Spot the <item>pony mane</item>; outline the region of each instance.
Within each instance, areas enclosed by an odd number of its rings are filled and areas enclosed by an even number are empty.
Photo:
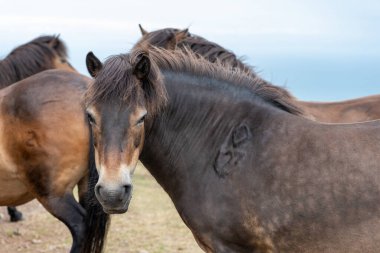
[[[162,29],[147,33],[137,42],[135,47],[143,47],[147,45],[148,44],[158,47],[167,49],[168,45],[174,37],[176,33],[180,31],[179,29],[175,28],[164,28],[166,29]]]
[[[129,100],[133,103],[139,103],[133,100],[140,96],[144,89],[145,96],[148,101],[147,109],[151,112],[155,112],[166,102],[166,92],[161,72],[169,71],[174,72],[180,72],[205,77],[222,81],[245,88],[265,101],[282,110],[297,115],[302,115],[303,111],[295,103],[276,88],[259,78],[248,75],[243,71],[220,62],[212,63],[196,54],[188,49],[182,50],[168,50],[151,46],[147,47],[142,46],[140,47],[135,47],[130,54],[124,54],[113,56],[107,59],[103,67],[98,74],[94,82],[87,91],[85,95],[85,102],[87,106],[91,103],[105,101],[113,101],[117,99],[124,101]],[[136,56],[142,52],[148,55],[151,61],[151,68],[149,76],[144,80],[142,86],[139,81],[134,80],[133,69],[133,65]],[[145,87],[154,87],[146,93]]]
[[[203,57],[212,62],[221,61],[225,64],[228,64],[232,66],[248,72],[254,76],[257,74],[252,70],[252,67],[244,63],[231,51],[226,49],[221,46],[202,37],[191,33],[187,31],[187,32],[180,37],[176,42],[175,40],[177,48],[188,48],[192,51],[203,56]],[[139,46],[148,44],[152,45],[156,47],[168,49],[169,44],[170,44],[175,36],[180,30],[176,28],[166,28],[150,32],[144,35],[136,45]]]
[[[254,72],[253,68],[245,63],[240,59],[231,51],[224,48],[218,44],[210,41],[198,35],[190,34],[191,35],[177,42],[177,46],[180,48],[188,48],[192,51],[196,53],[201,55],[209,61],[214,63],[220,60],[223,64],[232,66],[250,74],[255,78],[257,74]]]
[[[90,85],[84,95],[84,102],[86,107],[92,105],[90,104],[108,102],[119,103],[128,101],[132,106],[143,105],[142,97],[145,96],[145,105],[149,113],[150,117],[160,110],[167,100],[167,96],[165,87],[163,83],[162,77],[157,67],[153,64],[148,76],[142,80],[138,80],[133,73],[133,64],[141,51],[136,51],[130,54],[121,54],[108,57],[103,66],[96,76],[95,80]]]
[[[36,38],[31,41],[31,43],[37,43],[48,44],[52,45],[52,47],[55,53],[59,55],[60,57],[67,58],[68,56],[67,48],[65,43],[59,38],[61,36],[57,35],[52,35],[54,36],[49,35],[45,35]]]
[[[200,36],[187,32],[185,36],[181,36],[179,40],[175,42],[177,49],[184,50],[189,50],[199,55],[212,63],[220,63],[224,65],[228,65],[234,68],[237,68],[256,79],[260,79],[253,67],[246,64],[231,51],[223,47]],[[180,29],[172,28],[166,28],[147,33],[142,37],[135,47],[147,47],[151,46],[168,49],[168,42],[174,37],[176,33],[180,32]],[[274,85],[262,79],[262,85],[268,85],[267,90],[276,90],[276,93],[281,93],[281,96],[289,100],[296,100],[285,88]]]
[[[54,59],[57,55],[64,58],[67,58],[67,50],[65,44],[56,36],[41,36],[12,50],[4,59],[0,61],[0,88],[2,88],[35,74],[44,70],[52,68],[54,63]]]
[[[284,94],[283,90],[269,83],[257,76],[254,77],[250,75],[245,71],[220,61],[213,63],[189,49],[185,48],[182,50],[169,50],[150,46],[149,51],[149,55],[152,60],[158,67],[162,71],[183,72],[195,75],[207,77],[223,81],[246,88],[265,101],[284,111],[288,112],[295,115],[303,115],[304,113],[302,109],[296,104],[292,96],[288,96],[286,91]]]

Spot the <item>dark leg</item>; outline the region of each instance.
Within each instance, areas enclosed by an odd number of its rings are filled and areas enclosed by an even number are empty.
[[[87,195],[88,187],[88,175],[86,175],[78,182],[77,187],[78,185],[78,190],[79,202],[83,208],[86,208]]]
[[[85,227],[84,220],[85,212],[83,208],[75,199],[72,194],[67,194],[62,197],[52,197],[50,196],[42,198],[39,198],[40,201],[49,212],[64,223],[69,229],[73,238],[73,242],[70,253],[76,253],[80,252],[83,241],[85,234]]]
[[[7,208],[9,216],[10,216],[10,221],[13,222],[17,222],[23,219],[23,217],[22,213],[17,210],[16,207],[12,206],[8,206]]]

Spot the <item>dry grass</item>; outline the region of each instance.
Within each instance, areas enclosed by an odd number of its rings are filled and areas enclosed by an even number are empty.
[[[112,216],[112,221],[105,253],[123,253],[127,252],[134,253],[202,253],[194,240],[189,229],[183,223],[168,196],[141,165],[136,171],[134,178],[134,191],[132,201],[129,210],[126,214]],[[19,207],[24,214],[25,220],[18,223],[10,223],[5,208],[1,208],[0,212],[3,218],[0,222],[0,253],[21,252],[29,253],[42,252],[50,252],[59,253],[68,252],[71,244],[71,237],[68,231],[64,225],[53,217],[37,202],[35,201]]]

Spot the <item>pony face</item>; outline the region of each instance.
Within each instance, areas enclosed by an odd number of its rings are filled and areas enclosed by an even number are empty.
[[[89,121],[92,128],[96,164],[99,175],[99,179],[95,188],[95,195],[107,213],[121,213],[127,211],[132,194],[132,183],[131,178],[136,167],[138,159],[143,147],[145,131],[145,117],[153,111],[149,96],[155,93],[153,87],[149,87],[150,83],[150,60],[143,52],[133,56],[127,55],[121,55],[113,57],[106,61],[104,65],[90,52],[86,60],[89,72],[95,79],[86,94],[85,99]]]
[[[104,210],[108,213],[121,213],[127,211],[132,194],[132,176],[136,167],[144,142],[144,131],[145,119],[147,112],[143,106],[122,106],[111,103],[98,103],[92,105],[87,108],[87,112],[93,135],[93,141],[95,149],[95,160],[99,175],[99,180],[95,188],[95,193],[97,198],[103,206]]]

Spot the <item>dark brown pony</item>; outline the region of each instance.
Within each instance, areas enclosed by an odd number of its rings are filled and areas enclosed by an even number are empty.
[[[171,28],[167,28],[151,32],[148,32],[140,26],[141,31],[143,36],[138,43],[138,45],[150,43],[155,46],[165,48],[170,50],[187,48],[202,56],[211,62],[215,62],[219,61],[223,63],[242,70],[255,78],[259,77],[252,68],[236,57],[234,53],[213,42],[211,42],[197,35],[189,33],[187,29],[182,30]],[[325,103],[317,102],[298,101],[293,98],[299,107],[303,109],[306,116],[321,122],[338,123],[351,123],[371,120],[380,119],[380,95],[374,95],[345,101]],[[293,97],[283,88],[266,83],[271,89],[275,88],[291,99]]]
[[[63,41],[57,36],[40,36],[27,43],[20,46],[11,51],[7,57],[0,61],[0,89],[35,74],[48,69],[55,69],[57,68],[75,71],[68,61],[67,50]],[[16,222],[22,219],[22,213],[17,210],[16,207],[7,207],[11,222]]]
[[[305,252],[309,253],[378,252],[380,245],[380,122],[376,121],[358,124],[323,124],[300,117],[296,104],[267,87],[260,78],[255,79],[235,69],[231,69],[203,60],[188,51],[136,48],[129,54],[119,55],[108,58],[104,65],[91,53],[87,58],[87,65],[95,80],[86,93],[85,98],[93,133],[99,179],[95,189],[96,196],[108,213],[126,212],[131,195],[130,175],[134,168],[138,157],[169,195],[183,220],[193,233],[201,248],[207,252],[229,253],[234,252]]]
[[[47,70],[32,76],[0,90],[0,205],[20,205],[32,200],[36,199],[53,215],[65,224],[72,234],[73,242],[70,253],[87,252],[99,252],[97,248],[102,247],[103,241],[93,236],[92,227],[101,226],[105,232],[107,222],[107,215],[101,219],[102,212],[95,211],[86,213],[84,208],[95,204],[85,200],[84,194],[87,190],[87,175],[88,167],[93,166],[93,146],[90,142],[88,121],[83,106],[80,101],[90,79],[72,71],[58,70]],[[80,204],[73,197],[73,188],[78,185]]]

